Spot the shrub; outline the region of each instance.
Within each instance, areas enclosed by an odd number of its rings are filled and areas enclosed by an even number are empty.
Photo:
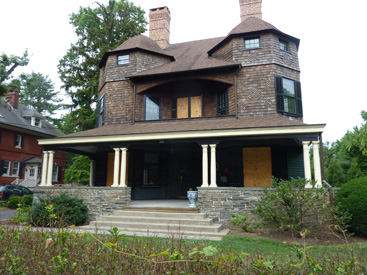
[[[7,203],[7,207],[12,209],[16,209],[18,208],[18,204],[21,204],[21,207],[27,207],[32,205],[33,199],[33,195],[26,195],[22,196],[13,196],[9,197],[9,199]]]
[[[41,198],[40,203],[36,204],[32,211],[30,219],[32,224],[41,224],[44,226],[57,226],[79,225],[83,224],[86,220],[88,215],[88,210],[87,206],[83,203],[81,199],[69,196],[67,193],[63,193],[58,196],[51,196],[47,198]]]
[[[273,182],[273,188],[271,189],[264,188],[264,195],[260,200],[255,203],[256,207],[254,213],[260,216],[266,226],[275,228],[281,230],[293,230],[299,232],[305,229],[315,229],[327,225],[331,225],[331,218],[333,213],[330,209],[330,205],[327,190],[320,188],[305,188],[307,182],[303,179],[293,179],[290,181],[281,180]]]
[[[247,216],[248,214],[247,212],[243,212],[243,214],[238,214],[232,213],[230,214],[233,219],[231,221],[232,224],[239,227],[245,231],[246,232],[252,232],[256,227],[257,229],[258,225],[254,223],[254,219]]]
[[[335,199],[336,203],[340,204],[340,208],[344,210],[349,212],[352,216],[350,223],[350,230],[356,234],[363,236],[367,236],[367,177],[362,177],[349,181],[343,185],[342,185]]]

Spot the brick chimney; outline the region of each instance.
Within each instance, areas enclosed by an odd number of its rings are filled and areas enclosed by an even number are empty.
[[[15,88],[5,96],[5,99],[14,109],[18,109],[19,100],[19,96],[20,90],[16,88]]]
[[[149,37],[157,43],[160,47],[160,48],[164,49],[170,46],[170,24],[171,18],[169,9],[165,5],[165,7],[156,8],[154,9],[150,9],[149,18]]]
[[[239,0],[240,7],[240,11],[241,21],[242,22],[246,19],[250,17],[255,17],[261,19],[262,19],[262,9],[261,11],[262,0]]]

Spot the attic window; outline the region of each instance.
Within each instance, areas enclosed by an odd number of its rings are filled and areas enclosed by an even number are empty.
[[[260,48],[260,38],[258,37],[256,38],[246,39],[244,40],[245,44],[245,50],[252,49]]]
[[[129,56],[128,54],[126,55],[122,55],[118,56],[117,63],[119,65],[129,65]]]
[[[34,126],[41,128],[42,127],[42,123],[40,118],[32,117],[31,120],[31,125]]]
[[[281,51],[288,51],[288,42],[283,40],[279,40],[279,46]]]

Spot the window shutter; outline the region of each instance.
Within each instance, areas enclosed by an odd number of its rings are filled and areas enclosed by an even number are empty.
[[[302,117],[303,115],[302,103],[301,88],[301,83],[299,82],[295,82],[296,94],[296,113],[297,115]]]
[[[100,101],[98,101],[97,104],[97,110],[96,123],[96,127],[100,127],[102,125],[99,125],[100,110]]]
[[[177,100],[178,99],[174,98],[172,100],[172,111],[171,118],[177,118]]]
[[[15,135],[14,138],[14,148],[17,144],[17,135]]]
[[[21,136],[21,148],[25,147],[24,146],[24,136]]]
[[[4,172],[4,162],[5,164],[4,160],[1,160],[0,163],[0,176],[2,176]]]
[[[276,100],[277,112],[283,113],[284,111],[284,101],[283,88],[282,77],[276,76],[275,77],[275,84]]]
[[[2,141],[2,132],[0,130],[0,145]]]
[[[19,178],[22,178],[23,176],[23,165],[24,167],[23,163],[20,162],[19,165],[19,169],[18,167],[19,171],[18,174]]]
[[[57,181],[60,182],[61,182],[62,172],[62,167],[60,166],[58,166],[58,172]]]

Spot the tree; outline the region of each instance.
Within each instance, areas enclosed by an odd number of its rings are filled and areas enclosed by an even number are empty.
[[[54,85],[48,76],[44,76],[40,73],[36,73],[32,72],[32,74],[21,74],[19,78],[21,88],[22,92],[20,95],[20,102],[30,108],[36,110],[47,118],[47,119],[52,120],[50,117],[54,114],[56,110],[60,110],[62,106],[56,103],[63,101],[57,97],[58,93],[54,91]]]
[[[349,156],[356,159],[356,166],[361,172],[361,176],[367,175],[367,112],[363,111],[362,110],[361,115],[364,121],[364,125],[363,123],[360,128],[354,126],[353,132],[348,131],[342,139],[341,141],[343,147],[346,151]]]
[[[91,163],[90,159],[86,156],[79,155],[74,157],[73,158],[73,162],[71,166],[69,168],[65,169],[65,177],[64,182],[71,183],[77,183],[82,185],[86,185],[89,184],[90,167],[90,163]]]
[[[76,43],[72,44],[66,55],[59,61],[58,70],[65,89],[72,101],[70,107],[73,124],[79,126],[80,130],[86,130],[95,127],[95,111],[93,107],[97,101],[99,78],[99,64],[105,52],[113,49],[128,39],[144,32],[147,23],[144,17],[145,12],[139,7],[137,7],[125,0],[110,0],[106,6],[97,2],[97,8],[85,7],[80,7],[79,13],[73,13],[70,17],[70,23],[74,26],[78,39]]]
[[[326,176],[326,181],[330,183],[334,187],[340,187],[343,183],[347,182],[345,181],[345,177],[343,171],[339,163],[339,161],[335,154],[331,159],[329,163],[327,170],[326,168],[326,173],[325,178]]]
[[[8,85],[5,84],[5,81],[10,79],[11,78],[14,71],[18,66],[25,66],[27,65],[29,61],[28,56],[28,51],[26,50],[23,55],[24,56],[19,56],[11,55],[9,56],[4,53],[3,52],[0,56],[0,96],[1,96],[8,92]]]

